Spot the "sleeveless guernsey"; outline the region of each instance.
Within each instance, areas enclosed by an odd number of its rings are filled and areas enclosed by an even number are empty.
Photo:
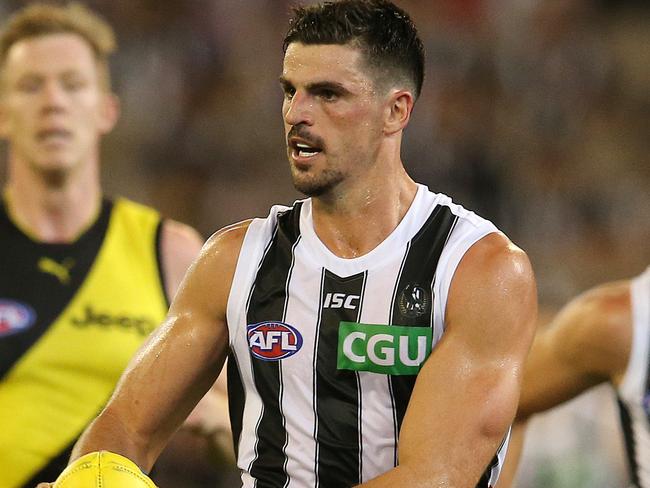
[[[154,210],[120,198],[114,203],[105,199],[96,222],[72,244],[44,244],[32,240],[14,225],[0,204],[0,372],[0,487],[35,486],[35,482],[53,480],[67,463],[70,448],[89,421],[95,417],[108,399],[132,355],[164,317],[167,307],[158,261],[159,214]]]
[[[487,234],[497,231],[493,224],[452,203],[450,198],[419,185],[414,202],[396,229],[370,253],[354,259],[341,259],[328,250],[316,236],[312,222],[311,199],[298,201],[291,207],[274,206],[266,219],[253,220],[244,239],[229,298],[227,314],[231,351],[228,382],[233,433],[244,487],[268,488],[347,487],[370,480],[396,466],[398,434],[418,371],[431,350],[444,334],[444,317],[449,288],[456,267],[469,247]],[[495,485],[506,450],[506,439],[478,485],[486,488]]]
[[[650,488],[650,267],[645,272],[633,280],[631,284],[631,293],[633,332],[632,346],[627,370],[618,390],[618,401],[631,477],[634,487],[641,488]]]

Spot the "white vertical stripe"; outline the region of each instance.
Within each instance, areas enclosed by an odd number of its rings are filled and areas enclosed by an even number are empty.
[[[449,290],[455,272],[462,258],[472,245],[487,235],[498,230],[492,223],[481,219],[478,223],[473,219],[461,219],[454,224],[453,230],[443,250],[435,273],[436,279],[434,285],[434,334],[444,330],[444,321]]]
[[[285,451],[287,458],[286,470],[290,480],[289,487],[312,487],[316,485],[315,473],[313,469],[316,452],[316,445],[313,434],[315,419],[313,397],[314,374],[312,353],[317,336],[318,307],[320,302],[321,274],[314,271],[313,267],[304,263],[302,242],[295,250],[295,264],[289,287],[289,298],[286,311],[285,322],[300,331],[303,340],[302,349],[292,356],[282,360],[283,381],[285,393],[282,399],[282,410],[286,412],[285,419],[288,440]]]
[[[632,338],[632,345],[626,371],[618,390],[619,396],[627,408],[629,412],[639,480],[640,488],[650,488],[650,425],[648,419],[648,414],[643,407],[644,399],[647,394],[648,370],[650,366],[650,267],[645,272],[634,279],[631,284],[632,322],[633,331]]]
[[[395,441],[394,436],[394,417],[387,377],[388,375],[365,372],[359,372],[363,408],[361,422],[363,438],[362,480],[367,481],[376,477],[393,467]],[[401,265],[401,259],[394,259],[388,265],[368,272],[365,290],[363,308],[359,322],[370,324],[389,324],[391,313],[392,290],[387,292],[386,285],[393,285]]]
[[[640,488],[650,488],[650,428],[646,412],[638,405],[634,405],[629,408],[631,423],[635,447],[636,463],[637,463]]]

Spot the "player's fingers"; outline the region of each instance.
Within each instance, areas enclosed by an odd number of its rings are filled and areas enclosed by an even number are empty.
[[[53,483],[49,483],[43,482],[44,483],[39,483],[36,488],[51,488],[53,487]]]

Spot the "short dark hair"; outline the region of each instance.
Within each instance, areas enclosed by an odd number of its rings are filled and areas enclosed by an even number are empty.
[[[424,47],[417,33],[417,29],[407,13],[388,0],[341,0],[329,1],[316,5],[294,8],[288,31],[284,39],[283,50],[285,54],[289,44],[296,42],[304,44],[341,44],[356,43],[362,51],[369,66],[382,78],[393,83],[397,80],[407,82],[414,93],[415,98],[419,97],[424,77]]]

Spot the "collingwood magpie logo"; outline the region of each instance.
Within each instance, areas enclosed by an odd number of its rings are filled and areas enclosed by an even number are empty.
[[[398,299],[398,304],[400,312],[403,316],[410,318],[416,318],[429,313],[431,305],[431,298],[428,292],[422,287],[414,283],[410,283],[400,292]]]

